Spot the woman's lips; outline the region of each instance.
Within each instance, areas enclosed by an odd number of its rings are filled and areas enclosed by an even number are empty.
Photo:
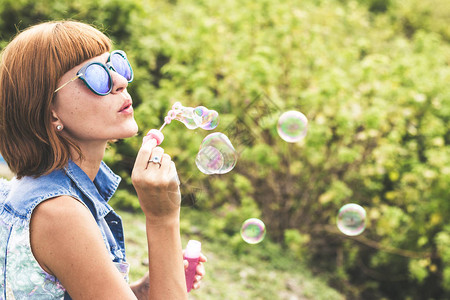
[[[119,113],[124,113],[128,114],[133,112],[133,109],[131,100],[129,100],[125,102],[122,106],[119,111]]]

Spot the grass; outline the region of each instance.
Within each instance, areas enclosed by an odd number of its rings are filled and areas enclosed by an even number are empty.
[[[181,227],[183,247],[189,239],[197,239],[202,241],[202,252],[207,256],[208,261],[205,265],[207,273],[202,282],[202,288],[190,292],[190,299],[214,300],[255,299],[268,299],[272,300],[279,299],[293,300],[314,299],[345,299],[342,295],[326,285],[324,278],[314,277],[308,269],[275,244],[266,239],[258,245],[249,245],[230,236],[230,240],[225,242],[221,239],[207,238],[201,235],[201,227],[206,225],[211,218],[218,217],[211,214],[197,211],[189,207],[183,207]],[[135,281],[146,273],[148,264],[145,231],[145,222],[142,214],[135,214],[118,211],[123,218],[126,241],[127,258],[131,265],[130,280]],[[239,247],[235,247],[237,243]]]

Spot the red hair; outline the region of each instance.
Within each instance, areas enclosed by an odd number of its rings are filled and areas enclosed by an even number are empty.
[[[70,149],[74,149],[82,158],[81,150],[74,142],[57,133],[51,122],[51,106],[58,80],[69,70],[87,60],[102,54],[111,50],[111,40],[105,35],[90,25],[72,21],[62,21],[58,22],[47,22],[33,26],[18,34],[2,52],[0,64],[0,152],[11,170],[20,178],[24,176],[39,176],[64,167],[71,157]]]

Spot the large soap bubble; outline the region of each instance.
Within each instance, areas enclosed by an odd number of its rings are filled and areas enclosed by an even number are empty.
[[[201,145],[195,161],[199,170],[205,174],[224,174],[230,172],[236,165],[238,155],[232,144],[226,135],[219,132],[215,132],[205,137]]]
[[[224,164],[224,160],[223,156],[219,150],[211,146],[207,146],[200,149],[196,157],[195,161],[198,168],[202,173],[207,174],[215,174],[219,172],[222,168]]]

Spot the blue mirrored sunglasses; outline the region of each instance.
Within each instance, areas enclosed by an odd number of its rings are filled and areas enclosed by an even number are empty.
[[[133,79],[133,71],[124,51],[117,50],[110,53],[106,64],[98,62],[90,62],[83,66],[72,79],[62,85],[53,92],[55,93],[71,82],[77,79],[81,79],[91,91],[98,95],[104,96],[109,94],[112,90],[113,86],[112,78],[110,72],[111,69],[125,78],[130,83]]]

